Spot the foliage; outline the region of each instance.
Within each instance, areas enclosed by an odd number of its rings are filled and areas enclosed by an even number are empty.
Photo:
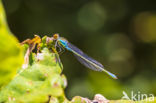
[[[33,64],[27,68],[23,70],[24,69],[21,69],[15,78],[4,88],[2,90],[0,94],[0,102],[4,102],[27,103],[35,103],[53,101],[58,101],[59,103],[67,101],[65,98],[64,94],[64,90],[63,90],[66,86],[66,79],[64,75],[61,75],[61,68],[57,64],[55,59],[55,54],[49,53],[48,49],[45,49],[42,51],[43,52],[36,55],[33,55],[36,57]]]
[[[17,40],[10,31],[7,25],[5,15],[1,1],[0,2],[0,88],[3,85],[7,84],[14,76],[15,75],[18,68],[19,67],[20,67],[23,62],[23,53],[22,49],[19,45],[18,41]]]

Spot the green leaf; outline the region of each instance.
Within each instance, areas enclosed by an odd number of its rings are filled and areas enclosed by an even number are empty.
[[[19,44],[18,41],[13,35],[10,31],[8,27],[5,19],[5,15],[1,1],[1,0],[0,1],[0,87],[6,84],[13,78],[16,73],[17,69],[22,65],[23,61],[23,53],[22,49]]]
[[[59,65],[56,61],[56,57],[54,53],[50,53],[48,49],[46,48],[45,48],[41,51],[42,52],[35,55],[33,55],[35,59],[34,58],[33,64],[28,66],[28,68],[24,69],[21,68],[19,72],[16,76],[6,87],[1,90],[0,95],[0,103],[3,102],[11,102],[20,103],[18,102],[25,103],[42,103],[50,101],[53,101],[53,99],[49,99],[52,97],[55,98],[55,101],[59,101],[58,103],[65,101],[67,101],[64,94],[64,89],[66,86],[66,79],[64,75],[61,75],[61,69]]]

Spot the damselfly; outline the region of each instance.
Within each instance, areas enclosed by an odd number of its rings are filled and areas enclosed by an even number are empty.
[[[59,34],[54,34],[53,37],[55,41],[56,39],[56,42],[55,47],[64,48],[69,51],[71,51],[80,63],[89,68],[96,71],[103,71],[105,72],[113,78],[116,79],[118,78],[116,76],[105,69],[104,69],[103,65],[92,58],[88,56],[75,46],[67,41],[65,38],[61,37],[59,37]]]

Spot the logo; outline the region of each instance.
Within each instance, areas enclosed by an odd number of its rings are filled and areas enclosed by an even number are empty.
[[[124,90],[123,93],[122,91],[123,95],[122,99],[125,100],[129,100],[138,101],[142,100],[149,101],[154,101],[154,94],[143,94],[139,91],[136,93],[133,92],[135,91],[131,91],[131,93],[129,97],[128,95]]]

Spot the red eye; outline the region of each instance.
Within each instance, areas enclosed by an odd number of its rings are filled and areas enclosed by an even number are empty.
[[[53,35],[53,37],[54,39],[58,39],[59,37],[59,33],[58,35],[57,33]]]

